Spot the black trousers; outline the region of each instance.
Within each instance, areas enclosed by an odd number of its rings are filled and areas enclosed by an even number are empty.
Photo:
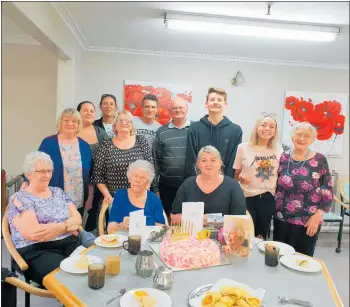
[[[88,216],[85,226],[85,230],[88,231],[92,231],[96,229],[97,225],[98,217],[98,213],[100,210],[101,201],[103,198],[103,196],[99,189],[96,186],[94,189],[94,195],[93,200],[92,207],[88,212],[89,215]]]
[[[315,235],[311,237],[306,234],[307,228],[302,225],[297,225],[289,223],[274,219],[274,226],[273,237],[274,241],[282,242],[293,246],[297,253],[298,252],[312,257],[314,253],[316,244],[321,227],[321,225]]]
[[[275,203],[274,196],[269,192],[261,194],[251,197],[246,197],[246,201],[247,209],[252,217],[254,223],[255,233],[255,237],[260,235],[265,239],[266,239],[271,222],[273,215],[275,211]]]
[[[169,216],[171,211],[173,202],[176,196],[177,190],[178,192],[179,187],[175,187],[167,186],[163,184],[159,183],[159,189],[160,197],[163,207],[164,210],[167,216]]]
[[[35,282],[41,285],[44,277],[51,272],[60,266],[61,261],[68,257],[81,243],[79,238],[72,235],[61,240],[37,243],[18,249],[18,251],[23,258],[27,263],[29,267],[24,273],[26,277]]]

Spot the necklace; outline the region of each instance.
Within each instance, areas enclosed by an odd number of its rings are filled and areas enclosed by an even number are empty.
[[[308,150],[305,157],[303,161],[298,161],[298,163],[293,163],[292,158],[293,152],[290,152],[290,156],[288,162],[286,173],[287,175],[291,177],[292,176],[297,175],[306,162],[307,158],[309,154],[310,150],[308,148]],[[297,165],[298,164],[302,162],[301,166],[292,174],[290,171],[290,163]]]

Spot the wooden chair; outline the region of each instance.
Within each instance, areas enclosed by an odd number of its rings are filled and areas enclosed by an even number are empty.
[[[101,236],[105,234],[105,230],[107,225],[106,226],[105,219],[106,213],[112,205],[113,201],[113,198],[112,201],[109,203],[102,202],[101,208],[98,219],[98,235]]]
[[[107,227],[105,220],[107,210],[110,210],[111,206],[112,206],[113,200],[112,201],[110,204],[106,203],[102,203],[102,204],[98,220],[98,232],[99,236],[100,236],[105,234],[105,230]],[[168,225],[169,225],[167,217],[163,209],[163,215],[167,226]]]
[[[15,273],[15,269],[13,265],[13,261],[16,263],[19,269],[17,271],[24,276],[24,272],[28,269],[28,265],[21,256],[16,249],[12,241],[8,221],[7,214],[6,210],[2,219],[2,231],[4,240],[7,248],[11,256],[11,271]],[[48,290],[40,288],[31,284],[29,279],[25,277],[25,281],[15,277],[6,277],[5,281],[22,290],[25,291],[25,307],[30,307],[30,294],[42,297],[51,298],[55,298]]]

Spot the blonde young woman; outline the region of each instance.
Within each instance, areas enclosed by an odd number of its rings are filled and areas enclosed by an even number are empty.
[[[77,136],[82,127],[82,120],[79,112],[72,108],[66,108],[58,118],[57,123],[58,134],[53,135],[45,138],[40,145],[38,151],[44,152],[48,154],[52,160],[54,165],[55,171],[52,175],[49,184],[52,187],[58,187],[65,191],[70,197],[81,215],[84,213],[84,207],[89,195],[89,177],[91,165],[91,151],[88,143]],[[28,187],[28,182],[24,182],[21,189]]]
[[[186,179],[179,189],[173,202],[171,218],[172,222],[177,222],[181,221],[182,213],[182,202],[204,202],[204,219],[203,223],[206,224],[207,216],[208,213],[221,213],[224,215],[246,215],[246,203],[244,195],[237,181],[230,177],[223,175],[223,163],[219,152],[214,146],[205,146],[199,151],[196,166],[196,172],[198,175]]]
[[[113,124],[113,128],[115,135],[110,141],[105,141],[102,145],[97,153],[93,171],[92,182],[96,185],[103,195],[104,201],[111,202],[113,196],[116,190],[121,189],[125,189],[129,187],[129,182],[127,176],[127,171],[129,164],[137,160],[145,160],[153,164],[151,150],[145,137],[141,135],[136,135],[136,131],[132,115],[128,110],[121,110],[116,113],[115,120]]]
[[[235,170],[235,177],[240,183],[246,199],[247,209],[251,215],[254,222],[255,232],[255,236],[266,239],[266,238],[275,209],[274,197],[276,188],[278,166],[281,153],[281,149],[278,143],[278,131],[277,122],[274,118],[273,114],[264,114],[261,118],[257,120],[251,134],[249,142],[245,143],[241,143],[238,147],[237,153],[233,167]]]

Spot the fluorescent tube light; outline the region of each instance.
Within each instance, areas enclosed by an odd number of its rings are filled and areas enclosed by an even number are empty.
[[[333,42],[341,30],[337,27],[303,24],[288,23],[265,21],[248,19],[239,19],[198,15],[178,14],[165,14],[165,22],[167,29],[177,30],[213,33],[246,36],[253,36],[267,38],[287,39],[326,42]]]

